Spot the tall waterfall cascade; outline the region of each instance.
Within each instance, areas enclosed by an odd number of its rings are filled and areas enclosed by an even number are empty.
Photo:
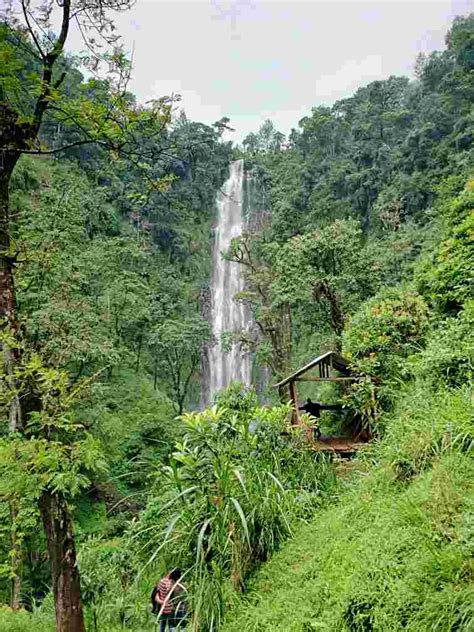
[[[209,373],[209,398],[211,402],[214,395],[233,381],[239,381],[250,385],[252,360],[249,353],[245,353],[237,342],[233,344],[230,351],[224,351],[221,346],[222,334],[239,332],[247,329],[250,324],[250,314],[247,307],[234,299],[235,294],[245,289],[240,264],[222,259],[222,253],[229,249],[232,239],[241,235],[245,222],[243,215],[243,197],[244,175],[243,160],[238,160],[230,164],[230,176],[223,186],[217,197],[217,222],[213,250],[213,270],[211,284],[211,293],[210,316],[215,344],[208,349]]]

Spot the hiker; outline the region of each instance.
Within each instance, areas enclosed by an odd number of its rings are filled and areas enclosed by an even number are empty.
[[[340,405],[324,405],[318,402],[314,402],[308,397],[306,404],[298,408],[298,410],[303,410],[316,420],[316,424],[314,427],[314,431],[315,439],[319,440],[321,436],[321,432],[319,428],[318,421],[320,419],[322,410],[339,410],[343,407]]]
[[[160,622],[160,632],[165,632],[167,629],[173,631],[178,628],[184,628],[186,616],[186,607],[184,601],[184,594],[186,590],[180,579],[182,574],[180,568],[175,568],[169,574],[162,578],[153,590],[151,597],[153,614],[158,614]]]

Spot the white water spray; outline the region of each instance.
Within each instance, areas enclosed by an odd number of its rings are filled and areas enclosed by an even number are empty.
[[[230,164],[230,177],[225,183],[217,199],[217,219],[213,255],[213,270],[211,290],[211,321],[216,344],[209,349],[209,391],[211,402],[215,393],[226,387],[233,381],[240,381],[249,386],[251,377],[251,359],[249,353],[244,353],[238,343],[234,343],[230,351],[226,353],[221,348],[221,335],[226,332],[236,333],[246,329],[249,325],[250,317],[248,309],[242,304],[234,300],[235,293],[243,290],[244,285],[239,264],[222,259],[221,253],[227,251],[232,240],[241,234],[244,223],[242,209],[244,169],[242,159]]]

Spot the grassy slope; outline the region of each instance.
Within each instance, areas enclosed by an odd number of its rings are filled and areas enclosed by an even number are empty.
[[[233,608],[224,627],[225,632],[252,630],[283,630],[287,631],[320,630],[417,630],[474,630],[474,463],[470,454],[473,435],[473,410],[470,390],[430,395],[423,389],[413,389],[406,397],[396,416],[389,424],[385,440],[356,464],[352,476],[343,483],[340,497],[336,503],[298,531],[292,541],[264,567],[255,579],[250,594]]]
[[[474,631],[474,465],[472,447],[474,439],[472,393],[469,388],[432,394],[424,387],[413,387],[402,399],[399,409],[387,425],[384,441],[367,452],[341,481],[341,491],[333,506],[323,511],[310,523],[301,527],[290,542],[264,566],[255,579],[248,597],[235,604],[223,629],[227,632],[251,630],[298,632],[303,630],[390,631]],[[52,608],[43,607],[38,614],[12,613],[5,608],[0,614],[0,631],[19,632],[31,629],[46,632],[54,630]],[[137,603],[140,608],[148,608],[144,593]],[[134,632],[154,627],[150,620],[148,628],[133,627]]]

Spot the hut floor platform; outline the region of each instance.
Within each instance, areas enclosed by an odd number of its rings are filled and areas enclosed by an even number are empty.
[[[367,444],[359,441],[346,437],[320,436],[319,440],[312,441],[313,449],[321,451],[345,454],[351,454],[356,452],[363,446]]]

